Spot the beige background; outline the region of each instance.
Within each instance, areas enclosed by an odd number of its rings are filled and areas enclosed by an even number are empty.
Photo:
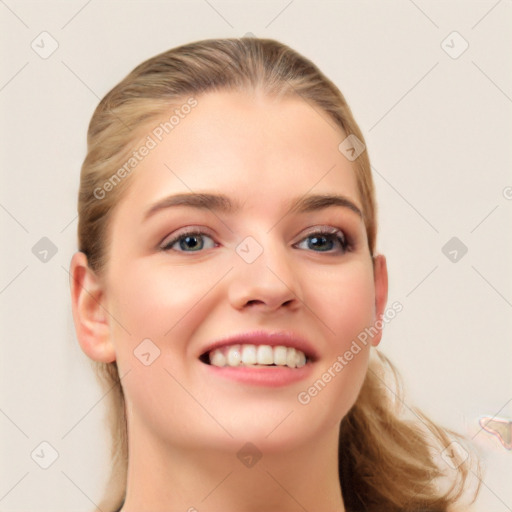
[[[390,273],[390,304],[398,299],[405,308],[386,328],[381,348],[401,369],[408,394],[407,404],[419,406],[437,421],[473,437],[487,470],[477,511],[505,512],[512,510],[512,452],[479,426],[479,418],[486,415],[512,419],[512,172],[512,69],[510,64],[512,1],[291,1],[241,2],[216,0],[184,2],[100,1],[27,2],[8,0],[0,2],[1,39],[0,104],[2,111],[0,217],[2,240],[0,286],[1,365],[0,378],[0,512],[39,511],[83,512],[93,510],[102,492],[108,463],[102,394],[76,341],[70,312],[67,268],[76,243],[76,196],[88,122],[99,99],[132,68],[150,56],[180,44],[204,38],[254,35],[279,39],[313,60],[342,89],[366,138],[374,171],[380,209],[380,251],[387,255]],[[453,236],[468,248],[465,256],[455,245],[458,261],[452,262],[441,250]],[[47,470],[40,467],[53,451],[59,456]],[[58,252],[43,254],[49,238]]]

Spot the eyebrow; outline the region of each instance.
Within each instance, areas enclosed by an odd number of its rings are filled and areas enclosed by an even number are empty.
[[[145,212],[143,220],[146,220],[158,212],[169,208],[182,206],[231,214],[238,212],[242,209],[242,204],[238,201],[234,201],[228,197],[222,194],[200,193],[183,193],[165,197],[154,204]],[[333,206],[337,206],[346,208],[356,213],[359,217],[363,218],[362,210],[350,199],[344,195],[318,194],[310,194],[312,195],[300,196],[291,200],[288,205],[287,213],[304,213],[321,210]]]

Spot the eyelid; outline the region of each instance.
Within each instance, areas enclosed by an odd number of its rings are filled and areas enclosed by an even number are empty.
[[[342,229],[331,225],[318,225],[307,229],[306,232],[301,235],[302,236],[306,236],[312,233],[321,232],[323,231],[331,233],[331,232],[334,234],[340,232],[345,236],[345,230]]]
[[[346,242],[350,242],[352,238],[345,229],[340,228],[332,225],[318,225],[308,229],[300,235],[302,237],[298,240],[301,241],[305,238],[313,234],[320,233],[335,235],[341,235]]]

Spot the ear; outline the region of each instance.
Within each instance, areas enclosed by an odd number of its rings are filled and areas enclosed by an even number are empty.
[[[78,340],[84,353],[93,360],[101,362],[111,362],[116,359],[114,347],[111,341],[109,315],[104,306],[105,291],[101,281],[95,273],[89,268],[86,255],[82,252],[78,252],[73,255],[70,266],[70,279],[73,317]]]
[[[380,342],[382,337],[382,331],[383,323],[382,319],[388,299],[388,276],[386,259],[384,255],[377,255],[373,257],[375,297],[375,307],[376,317],[375,321],[382,324],[381,328],[378,329],[379,332],[373,337],[371,342],[373,346],[377,346]]]

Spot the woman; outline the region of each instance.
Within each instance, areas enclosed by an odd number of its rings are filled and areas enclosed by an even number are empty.
[[[451,441],[455,433],[442,429],[417,412],[413,420],[401,417],[401,403],[386,376],[395,369],[377,349],[385,322],[401,311],[401,304],[387,305],[388,284],[385,256],[376,253],[376,205],[368,155],[362,135],[341,92],[312,63],[282,43],[267,39],[245,38],[201,41],[172,49],[139,65],[101,100],[91,120],[79,194],[79,250],[71,261],[73,314],[79,343],[94,364],[109,395],[113,446],[112,478],[100,510],[130,512],[184,510],[239,512],[264,511],[449,511],[462,493],[470,468],[466,452]]]

